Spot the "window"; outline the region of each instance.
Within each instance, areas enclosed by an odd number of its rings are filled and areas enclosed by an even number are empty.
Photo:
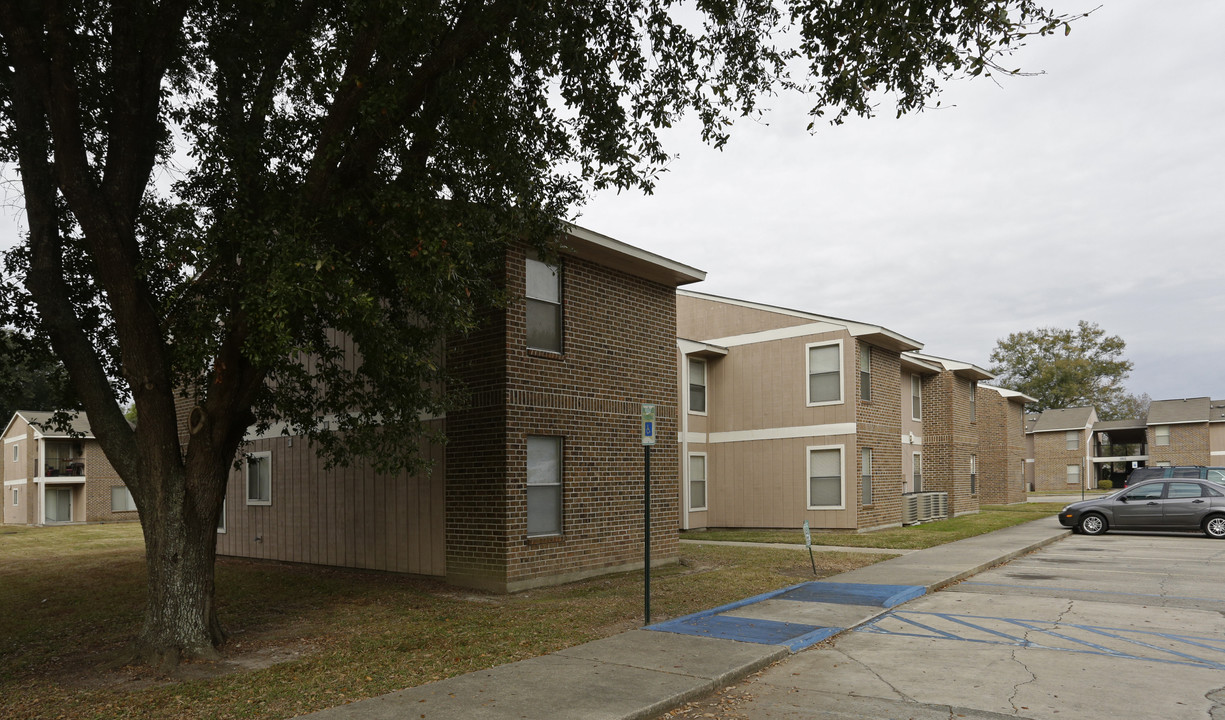
[[[871,402],[871,369],[872,351],[871,347],[865,345],[862,350],[861,357],[860,386],[861,384],[861,400],[867,402]]]
[[[128,512],[135,511],[136,507],[132,496],[129,489],[124,486],[111,487],[111,512]]]
[[[271,452],[258,452],[247,455],[246,467],[247,505],[271,505]]]
[[[1070,485],[1074,484],[1079,485],[1080,481],[1080,466],[1078,465],[1066,465],[1066,482]]]
[[[1152,484],[1139,487],[1129,492],[1126,496],[1128,500],[1156,500],[1161,498],[1165,487],[1166,483],[1154,483]]]
[[[1155,446],[1169,446],[1170,442],[1170,426],[1166,425],[1155,426]]]
[[[842,447],[809,447],[808,472],[809,476],[808,497],[808,509],[841,509],[845,507],[843,497],[843,472]]]
[[[1198,498],[1202,496],[1201,487],[1198,483],[1170,482],[1168,486],[1167,498]]]
[[[912,456],[913,486],[913,492],[922,492],[922,468],[921,453],[915,452]]]
[[[557,436],[527,436],[527,536],[560,535],[562,527],[562,438]]]
[[[526,261],[527,333],[527,348],[560,353],[562,349],[562,321],[561,280],[558,268],[528,257]]]
[[[922,420],[922,381],[920,375],[911,375],[911,383],[912,419],[917,420]]]
[[[218,521],[217,530],[216,528],[217,533],[226,533],[226,521],[227,517],[225,497],[223,497],[221,508],[221,512]]]
[[[689,510],[707,510],[706,454],[691,454],[689,458]]]
[[[872,452],[871,448],[861,448],[862,482],[862,505],[870,505],[873,503],[872,484]]]
[[[971,424],[976,423],[976,405],[977,385],[976,381],[971,381],[969,388],[969,406],[970,420]]]
[[[19,488],[14,487],[12,490],[12,506],[19,506]]]
[[[808,405],[833,404],[842,402],[842,387],[841,374],[842,362],[841,341],[806,346],[808,354],[807,361],[808,383]]]
[[[689,411],[695,413],[706,414],[706,361],[690,357],[688,365],[689,373]]]
[[[13,463],[19,462],[19,445],[14,443],[13,448]]]
[[[977,493],[977,456],[974,454],[970,454],[970,492],[972,496]]]
[[[1075,450],[1079,449],[1079,432],[1072,430],[1065,432],[1065,445],[1067,450]]]

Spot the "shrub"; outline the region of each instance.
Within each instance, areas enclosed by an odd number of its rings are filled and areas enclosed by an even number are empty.
[[[1111,480],[1107,479],[1101,479],[1098,483],[1098,488],[1102,490],[1109,490],[1113,488],[1113,484]]]

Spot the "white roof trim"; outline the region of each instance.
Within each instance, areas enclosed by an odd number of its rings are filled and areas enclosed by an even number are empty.
[[[701,281],[706,278],[706,272],[631,245],[572,223],[564,223],[567,232],[574,237],[613,251],[669,270],[674,273],[691,277],[693,282]]]

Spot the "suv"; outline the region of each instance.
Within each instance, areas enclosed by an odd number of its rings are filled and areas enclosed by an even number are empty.
[[[1187,466],[1153,466],[1137,468],[1131,471],[1124,482],[1124,488],[1146,480],[1169,478],[1191,478],[1204,479],[1214,482],[1225,484],[1225,467]]]

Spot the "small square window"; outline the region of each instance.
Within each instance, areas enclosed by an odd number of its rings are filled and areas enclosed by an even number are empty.
[[[136,511],[136,507],[132,496],[129,489],[125,486],[117,486],[111,488],[111,512],[127,512]]]

